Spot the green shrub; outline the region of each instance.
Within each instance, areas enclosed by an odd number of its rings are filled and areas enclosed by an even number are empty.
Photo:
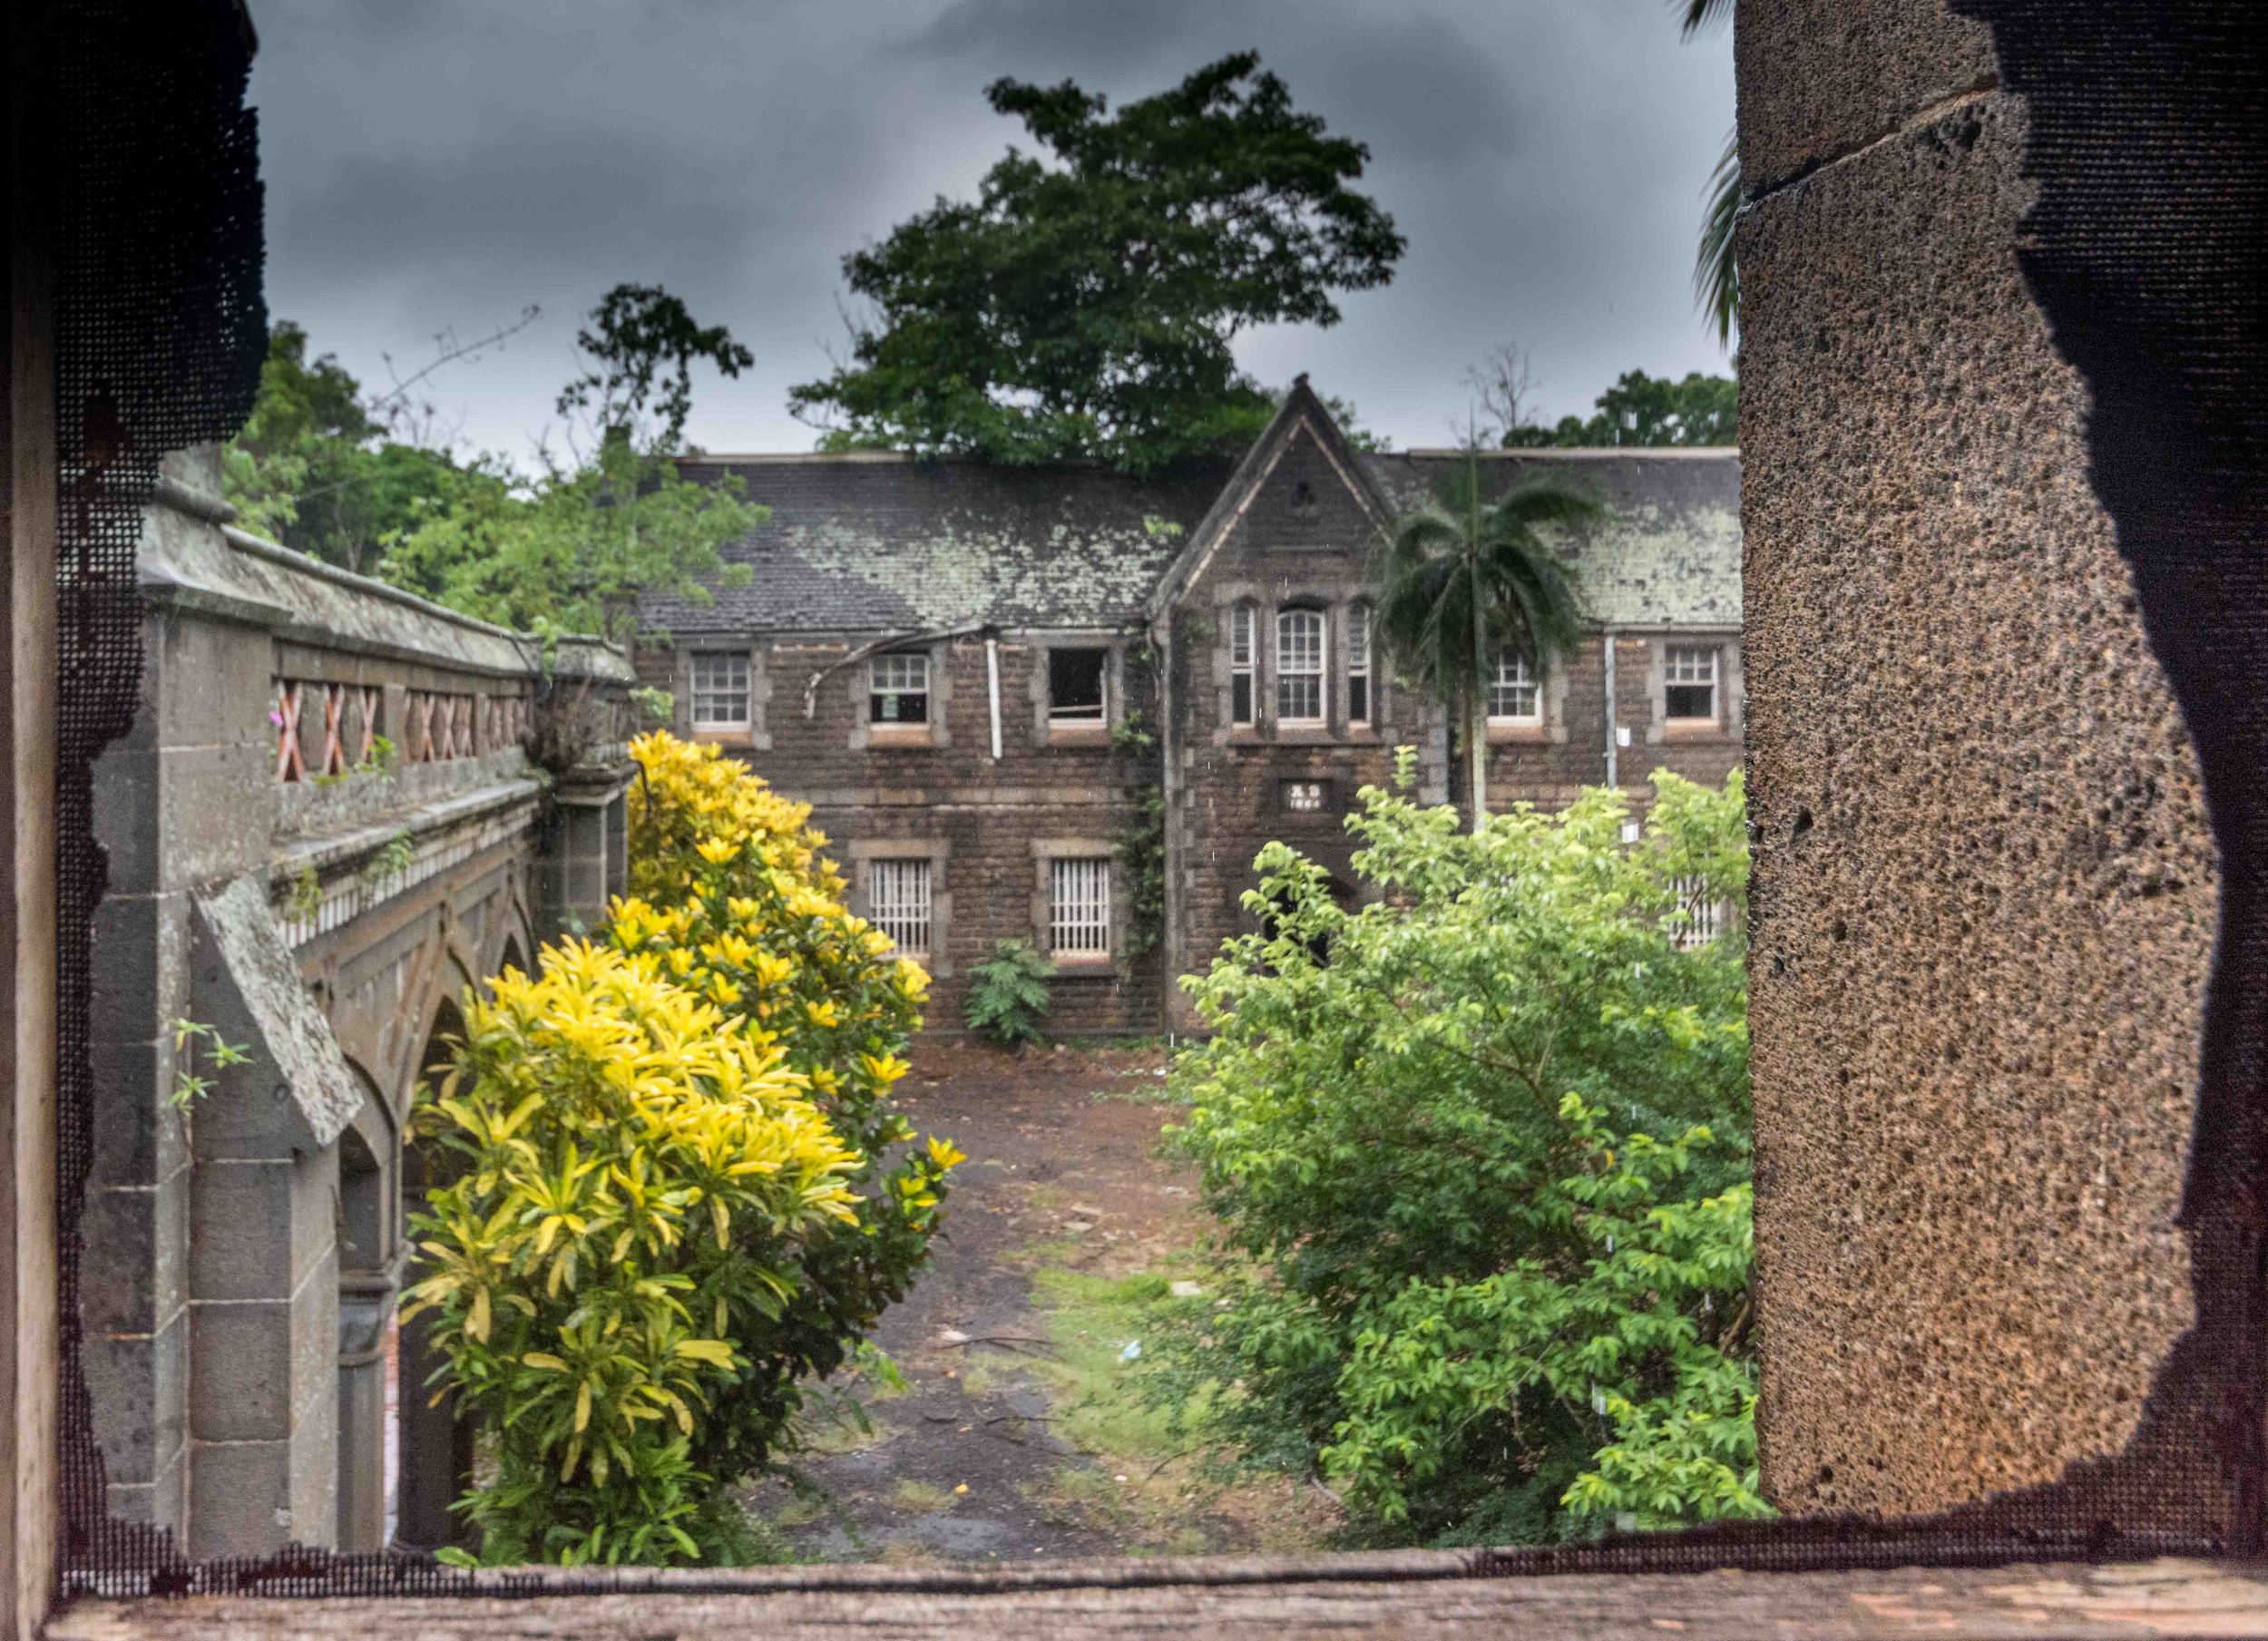
[[[1261,885],[1246,898],[1264,932],[1229,941],[1208,975],[1184,982],[1215,1035],[1178,1058],[1174,1084],[1193,1108],[1175,1143],[1197,1162],[1228,1255],[1217,1290],[1227,1303],[1171,1343],[1158,1393],[1188,1403],[1211,1385],[1217,1434],[1258,1460],[1326,1475],[1374,1537],[1503,1541],[1562,1538],[1618,1517],[1650,1522],[1757,1512],[1745,1298],[1751,1254],[1745,977],[1739,930],[1693,952],[1677,948],[1678,879],[1738,904],[1747,874],[1739,777],[1720,794],[1662,773],[1641,842],[1624,846],[1620,796],[1594,790],[1557,816],[1520,809],[1464,836],[1452,812],[1410,804],[1401,792],[1364,791],[1355,868],[1383,894],[1356,912],[1337,905],[1324,871],[1279,843],[1260,855]]]
[[[633,745],[648,773],[632,797],[632,883],[664,901],[618,901],[602,943],[545,947],[534,976],[503,975],[488,1001],[467,996],[465,1036],[441,1089],[416,1109],[417,1130],[463,1158],[414,1221],[426,1260],[410,1309],[434,1308],[445,1382],[495,1456],[494,1473],[463,1500],[486,1561],[732,1562],[750,1556],[748,1528],[726,1490],[779,1450],[808,1383],[839,1368],[924,1261],[957,1152],[943,1140],[902,1150],[912,1132],[889,1099],[927,977],[839,904],[840,881],[797,806],[715,752],[654,735]]]
[[[1051,965],[1026,941],[1000,941],[992,958],[973,968],[964,1019],[971,1030],[1002,1046],[1014,1047],[1040,1040],[1040,1024],[1049,1011]]]

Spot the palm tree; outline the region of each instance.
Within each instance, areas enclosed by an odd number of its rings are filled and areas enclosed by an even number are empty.
[[[1711,178],[1706,208],[1697,246],[1694,276],[1696,302],[1718,331],[1720,344],[1728,344],[1737,308],[1739,280],[1734,230],[1741,200],[1742,180],[1736,130],[1727,135],[1725,148]],[[1678,0],[1682,35],[1686,38],[1730,15],[1733,0]]]
[[[1582,607],[1573,574],[1539,532],[1543,528],[1586,523],[1607,516],[1602,503],[1549,472],[1523,480],[1493,502],[1482,496],[1478,448],[1468,448],[1466,464],[1448,475],[1436,500],[1397,518],[1385,541],[1378,622],[1381,640],[1403,669],[1454,711],[1461,697],[1474,830],[1486,821],[1486,693],[1498,652],[1509,644],[1524,642],[1539,671],[1573,650],[1582,635]]]

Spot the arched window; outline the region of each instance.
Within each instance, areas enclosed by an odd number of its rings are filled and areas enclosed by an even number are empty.
[[[1311,726],[1324,723],[1325,623],[1323,614],[1314,610],[1294,609],[1279,611],[1276,620],[1276,716],[1279,725]]]

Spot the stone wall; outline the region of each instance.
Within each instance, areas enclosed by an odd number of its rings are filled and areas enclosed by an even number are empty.
[[[813,817],[851,884],[853,910],[868,913],[869,863],[879,856],[929,857],[938,935],[925,961],[934,980],[925,1014],[931,1031],[963,1030],[969,972],[1007,938],[1047,947],[1046,858],[1051,851],[1110,854],[1135,817],[1137,792],[1155,778],[1155,758],[1116,749],[1109,728],[1050,730],[1046,718],[1047,650],[1051,643],[1110,649],[1106,704],[1113,725],[1131,708],[1156,722],[1156,689],[1139,635],[1089,630],[1002,633],[992,643],[999,676],[1000,752],[993,756],[988,643],[976,634],[913,645],[931,657],[930,723],[923,732],[875,732],[868,723],[867,666],[853,657],[875,634],[812,632],[733,640],[689,638],[682,650],[650,646],[638,658],[642,679],[675,694],[678,732],[724,745],[785,794],[813,805]],[[1070,1033],[1156,1031],[1162,1010],[1158,952],[1124,955],[1129,927],[1124,871],[1113,873],[1114,962],[1058,968],[1048,1029]],[[748,656],[758,709],[749,731],[707,734],[691,726],[691,657],[727,648]]]
[[[402,1122],[453,1002],[572,917],[594,922],[619,879],[626,660],[615,651],[568,640],[546,660],[534,642],[314,562],[233,528],[210,453],[170,460],[139,549],[146,659],[135,721],[96,763],[94,825],[108,859],[108,892],[94,919],[94,1157],[84,1218],[84,1360],[114,1515],[176,1529],[191,1555],[259,1553],[292,1541],[375,1550],[384,1544],[387,1325],[406,1254]],[[600,818],[591,838],[568,845],[538,827],[580,803]],[[248,1051],[243,1065],[219,1067],[186,1019]],[[210,1084],[185,1104],[175,1097],[184,1071]],[[572,744],[552,769],[532,758]]]
[[[2176,1230],[2219,885],[2193,741],[2146,636],[2111,522],[2087,484],[2087,388],[2061,357],[2020,273],[2027,103],[2002,86],[1988,31],[1931,0],[1878,0],[1845,6],[1745,0],[1738,16],[1742,165],[1754,198],[1741,226],[1743,484],[1755,875],[1751,897],[1765,1490],[1785,1510],[1923,1511],[2059,1478],[2077,1460],[2116,1452],[2135,1434],[2155,1370],[2192,1318],[2188,1244]]]

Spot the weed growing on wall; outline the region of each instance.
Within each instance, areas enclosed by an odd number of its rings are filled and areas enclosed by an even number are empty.
[[[1756,1490],[1747,1297],[1751,1255],[1745,995],[1740,933],[1681,951],[1680,887],[1739,905],[1747,871],[1739,777],[1720,793],[1660,773],[1641,842],[1622,845],[1623,798],[1595,789],[1557,816],[1521,809],[1461,836],[1454,813],[1409,802],[1402,789],[1364,791],[1355,868],[1381,894],[1356,911],[1335,904],[1325,872],[1280,843],[1260,855],[1261,886],[1246,897],[1265,931],[1229,941],[1209,973],[1184,982],[1214,1034],[1178,1059],[1174,1086],[1193,1108],[1175,1143],[1197,1163],[1226,1247],[1217,1308],[1189,1321],[1158,1388],[1187,1406],[1210,1392],[1215,1435],[1250,1457],[1326,1479],[1373,1538],[1502,1542],[1568,1538],[1604,1523],[1652,1524],[1764,1511]]]
[[[602,937],[545,949],[534,977],[505,976],[489,1001],[467,998],[465,1038],[449,1076],[417,1112],[418,1129],[464,1159],[415,1222],[429,1262],[411,1306],[435,1308],[448,1384],[494,1449],[496,1470],[462,1505],[481,1533],[481,1560],[658,1563],[730,1559],[746,1535],[725,1490],[778,1453],[807,1384],[841,1366],[924,1262],[958,1153],[944,1140],[901,1150],[913,1133],[889,1099],[927,978],[915,964],[886,958],[888,941],[843,909],[840,882],[802,807],[781,799],[738,764],[657,732],[632,744],[646,777],[631,792],[631,898],[617,902]]]

